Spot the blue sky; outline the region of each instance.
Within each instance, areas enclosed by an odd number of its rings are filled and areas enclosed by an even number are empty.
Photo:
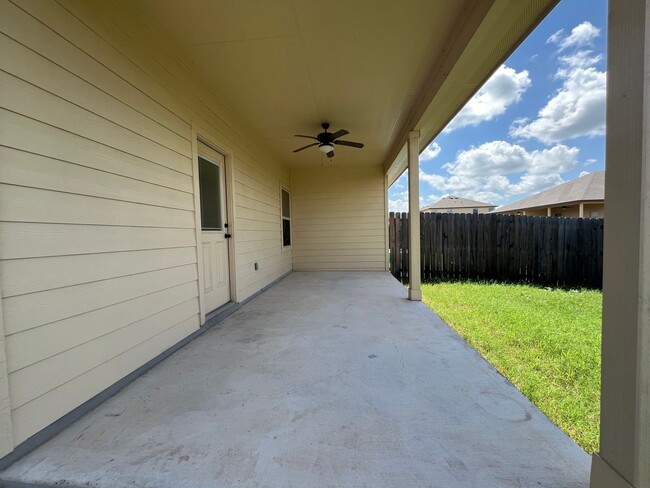
[[[455,195],[501,205],[515,201],[589,172],[604,170],[605,85],[606,77],[606,0],[563,0],[497,71],[448,126],[420,156],[420,185],[421,207],[448,195]],[[389,207],[391,211],[407,211],[407,177],[405,173],[389,188]]]

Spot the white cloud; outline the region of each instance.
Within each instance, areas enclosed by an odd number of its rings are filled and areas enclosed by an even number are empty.
[[[436,157],[441,151],[441,146],[434,141],[420,154],[419,160],[424,161],[432,159]]]
[[[587,175],[591,173],[587,171],[581,171],[579,175],[579,177],[582,177]]]
[[[428,174],[421,170],[420,171],[420,180],[425,182],[429,184],[433,188],[444,188],[444,179],[442,176],[434,174]]]
[[[408,204],[408,190],[401,192],[391,192],[394,198],[389,198],[389,212],[409,212]],[[426,198],[419,196],[419,203],[420,207],[426,204],[431,203],[430,200],[432,199],[436,199],[435,195],[430,195]]]
[[[395,198],[389,198],[389,212],[408,212],[408,191],[402,191],[404,192],[399,192],[393,195]]]
[[[479,177],[484,177],[504,175],[525,171],[532,174],[543,174],[551,172],[564,172],[576,165],[579,150],[574,147],[570,148],[564,145],[557,145],[549,149],[537,150],[530,152],[520,145],[509,143],[505,141],[492,141],[458,153],[455,161],[442,166],[452,175]]]
[[[459,152],[455,160],[444,165],[448,175],[420,173],[420,179],[438,192],[454,194],[493,203],[499,203],[508,198],[540,191],[563,182],[561,174],[577,165],[578,148],[557,145],[548,149],[529,151],[519,145],[501,141],[491,141],[480,146]]]
[[[556,78],[565,78],[570,75],[570,70],[578,68],[588,68],[603,60],[603,56],[600,54],[596,55],[590,50],[581,50],[564,56],[560,56],[559,59],[561,66],[556,74]]]
[[[503,64],[480,89],[450,123],[445,129],[446,133],[465,126],[475,126],[482,122],[491,120],[505,112],[510,105],[520,100],[521,96],[531,84],[528,71],[524,70],[519,72]]]
[[[547,39],[546,43],[549,44],[549,43],[558,44],[563,37],[564,33],[564,29],[560,29],[553,34]]]
[[[572,48],[579,48],[587,45],[591,45],[593,40],[600,35],[600,30],[588,21],[585,21],[572,29],[571,34],[564,36],[564,32],[562,28],[547,39],[547,43],[550,43],[558,45],[558,50],[561,51]]]
[[[510,136],[524,139],[536,138],[547,145],[582,136],[593,137],[603,135],[605,130],[606,72],[597,70],[594,65],[603,59],[601,55],[595,55],[590,51],[579,51],[559,58],[561,64],[555,76],[563,80],[562,86],[539,112],[535,120],[516,119],[510,127]]]

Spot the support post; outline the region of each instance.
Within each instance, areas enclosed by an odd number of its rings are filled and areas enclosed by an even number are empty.
[[[584,203],[580,203],[579,206],[579,218],[584,218]]]
[[[419,186],[419,131],[410,131],[407,145],[408,153],[408,178],[409,200],[409,281],[408,296],[410,300],[419,301],[422,297],[421,288],[420,245],[420,219]]]
[[[384,211],[385,217],[384,225],[385,237],[385,271],[390,271],[390,253],[389,230],[389,225],[390,227],[389,218],[389,202],[388,193],[389,187],[388,182],[388,178],[387,174],[384,174],[384,201],[385,207]]]
[[[592,458],[591,488],[650,488],[650,146],[650,64],[650,0],[609,0],[606,150],[606,187],[607,223],[604,246],[602,365],[600,450]]]
[[[549,207],[547,209],[547,217],[551,217],[552,215],[552,209],[553,208]]]

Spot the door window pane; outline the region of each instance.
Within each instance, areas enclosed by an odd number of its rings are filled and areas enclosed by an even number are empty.
[[[217,165],[203,158],[199,157],[199,175],[200,191],[201,213],[201,224],[203,230],[221,230],[223,227],[221,202],[220,167]]]

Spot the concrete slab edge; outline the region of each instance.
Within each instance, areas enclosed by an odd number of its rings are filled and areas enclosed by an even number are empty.
[[[599,453],[594,453],[592,457],[591,473],[590,478],[590,488],[635,488],[626,480],[616,471],[615,471],[607,461],[601,457]]]
[[[293,271],[289,271],[241,302],[237,303],[229,303],[209,314],[206,318],[206,322],[196,331],[183,339],[90,399],[15,447],[13,451],[0,459],[0,471],[4,470],[17,461],[57,435],[66,428],[71,425],[87,413],[117,393],[136,379],[201,335],[222,321],[227,317],[252,300],[288,276]],[[0,488],[49,488],[56,485],[37,485],[5,480],[0,479]]]

